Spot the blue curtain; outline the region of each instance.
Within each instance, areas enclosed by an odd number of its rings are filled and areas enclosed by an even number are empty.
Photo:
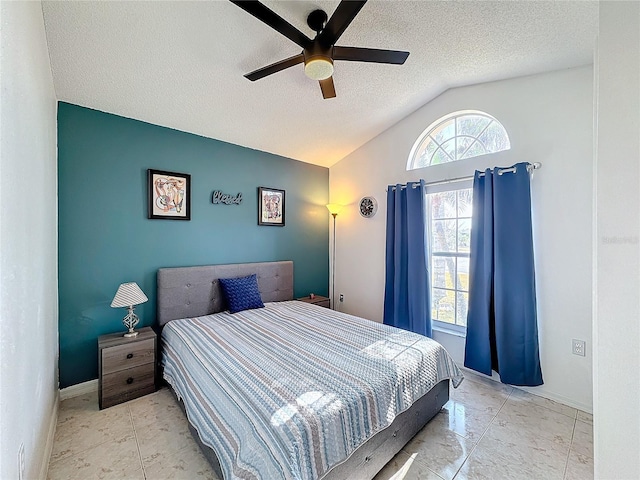
[[[526,163],[520,163],[508,169],[486,170],[482,176],[480,171],[475,172],[473,188],[473,205],[470,262],[469,301],[464,366],[488,375],[494,370],[499,373],[502,383],[524,386],[537,386],[543,383],[539,354],[536,307],[535,279],[531,211],[530,178]]]
[[[428,239],[426,225],[425,205],[426,201],[425,190],[425,182],[421,181],[407,184],[406,189],[403,185],[389,186],[387,196],[386,266],[385,276],[384,323],[390,325],[432,337],[429,274],[427,264],[427,255]]]

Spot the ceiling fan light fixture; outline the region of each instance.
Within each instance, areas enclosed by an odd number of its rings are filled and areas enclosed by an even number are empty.
[[[304,66],[305,73],[308,77],[314,80],[324,80],[332,76],[334,71],[333,62],[330,57],[322,56],[315,56],[305,61],[305,68]]]
[[[319,82],[323,98],[327,99],[336,97],[333,75],[334,71],[333,60],[402,65],[408,57],[409,52],[382,49],[336,46],[336,43],[368,0],[341,0],[331,17],[327,16],[326,12],[320,9],[313,10],[307,17],[307,25],[317,34],[311,39],[260,1],[230,0],[231,2],[290,40],[303,49],[301,53],[251,72],[245,75],[248,80],[255,81],[304,62],[305,75],[311,79]]]

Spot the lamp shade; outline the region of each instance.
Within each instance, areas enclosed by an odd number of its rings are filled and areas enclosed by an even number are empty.
[[[326,206],[329,211],[332,215],[336,215],[340,212],[343,207],[342,205],[338,204],[327,204]]]
[[[124,307],[128,307],[149,301],[147,297],[135,282],[131,282],[129,283],[124,283],[119,286],[115,296],[110,306],[114,308]]]

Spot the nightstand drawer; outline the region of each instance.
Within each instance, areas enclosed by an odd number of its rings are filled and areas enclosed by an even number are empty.
[[[316,305],[317,305],[321,307],[330,308],[330,300],[325,300],[314,303]]]
[[[155,339],[151,338],[146,340],[102,349],[102,375],[106,375],[126,369],[154,362],[155,352]]]
[[[102,403],[101,408],[106,408],[110,406],[142,396],[155,391],[155,373],[154,362],[102,376]]]

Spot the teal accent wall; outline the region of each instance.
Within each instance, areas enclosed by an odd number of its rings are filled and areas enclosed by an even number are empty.
[[[136,281],[150,300],[136,308],[142,326],[156,326],[156,270],[163,267],[287,260],[294,260],[294,296],[303,296],[311,292],[328,295],[329,249],[328,169],[215,140],[61,102],[58,106],[59,310],[60,388],[98,378],[97,337],[102,334],[123,331],[122,319],[126,310],[110,308],[110,304],[120,283]],[[192,174],[191,221],[147,219],[147,172],[148,168]],[[259,185],[286,190],[286,227],[257,226],[257,189]],[[241,205],[215,205],[210,202],[213,190],[244,195]]]

